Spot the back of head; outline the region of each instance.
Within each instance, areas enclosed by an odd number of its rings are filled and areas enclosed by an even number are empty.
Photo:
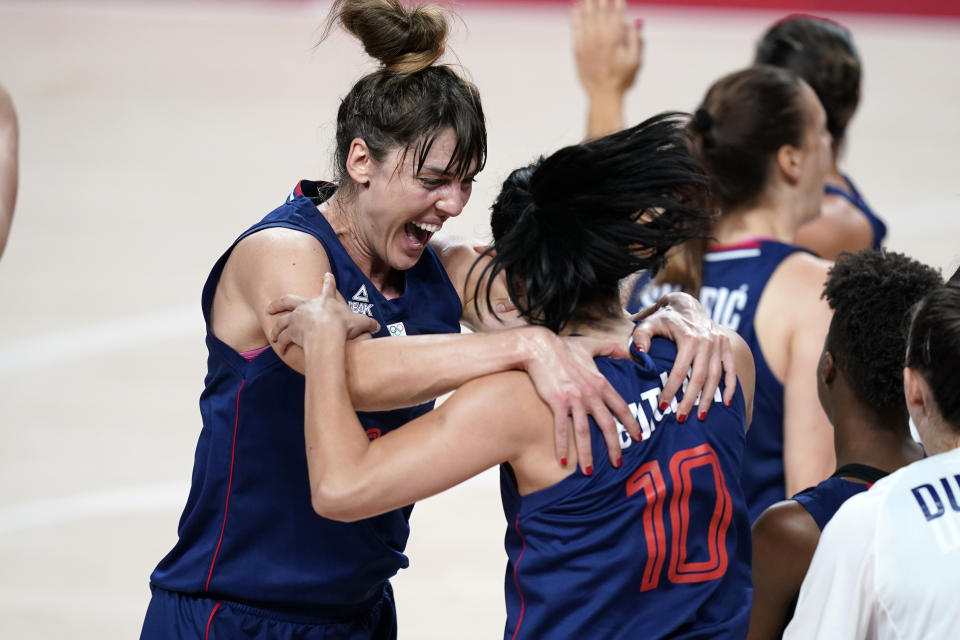
[[[486,298],[489,309],[489,284],[498,273],[505,272],[509,293],[521,314],[530,321],[559,332],[573,316],[586,321],[619,312],[619,281],[638,270],[659,267],[670,247],[700,234],[709,217],[699,208],[699,198],[707,179],[690,150],[685,128],[689,116],[668,112],[606,137],[564,148],[510,174],[492,208],[491,225],[494,238],[493,259],[485,269],[488,285]]]
[[[807,122],[803,101],[803,82],[788,71],[772,67],[756,66],[724,76],[711,86],[690,125],[690,132],[694,151],[710,176],[710,188],[715,206],[722,215],[725,211],[752,206],[760,200],[770,179],[778,150],[785,145],[801,147]],[[698,294],[702,278],[702,261],[706,246],[704,242],[696,241],[674,252],[660,280],[678,284],[694,295]]]
[[[908,415],[903,393],[903,354],[906,348],[906,335],[912,307],[930,292],[940,287],[941,277],[938,271],[902,254],[883,251],[866,250],[856,254],[842,254],[829,272],[823,294],[833,313],[825,345],[862,405],[880,416],[894,419],[877,422],[878,426],[888,425],[902,428],[905,435]]]
[[[922,374],[933,393],[934,399],[943,418],[956,433],[960,434],[960,393],[956,393],[960,385],[960,283],[951,281],[930,293],[919,303],[913,315],[907,342],[906,366]]]
[[[799,15],[789,17],[776,23],[769,29],[757,45],[755,64],[770,65],[788,69],[803,79],[813,88],[823,105],[827,115],[827,127],[837,146],[842,140],[848,124],[858,106],[861,80],[861,62],[850,32],[838,23],[820,17]]]
[[[477,88],[449,67],[434,64],[445,51],[448,24],[445,12],[431,4],[406,7],[397,0],[334,0],[321,41],[337,23],[361,41],[366,52],[382,64],[380,69],[360,79],[341,102],[337,119],[336,181],[349,190],[352,185],[345,166],[351,143],[356,137],[364,140],[375,160],[381,161],[391,149],[413,150],[417,168],[421,167],[436,137],[445,129],[452,128],[458,142],[448,168],[463,177],[475,161],[478,171],[485,163],[487,140],[484,116]]]

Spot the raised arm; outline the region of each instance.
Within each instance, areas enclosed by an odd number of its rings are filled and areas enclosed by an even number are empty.
[[[623,104],[625,93],[634,83],[641,65],[643,44],[639,22],[627,23],[625,17],[625,2],[621,0],[584,0],[573,7],[572,14],[572,29],[574,53],[579,78],[588,98],[587,138],[596,138],[619,130],[624,127]]]

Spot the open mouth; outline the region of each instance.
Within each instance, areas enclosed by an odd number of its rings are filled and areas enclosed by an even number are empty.
[[[404,227],[405,233],[413,246],[418,247],[422,247],[426,245],[434,233],[440,230],[440,225],[431,224],[419,222],[407,222]]]

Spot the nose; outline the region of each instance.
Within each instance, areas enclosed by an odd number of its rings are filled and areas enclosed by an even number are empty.
[[[450,217],[456,217],[462,212],[470,196],[470,189],[458,183],[453,183],[444,187],[436,204],[436,208],[441,212]]]

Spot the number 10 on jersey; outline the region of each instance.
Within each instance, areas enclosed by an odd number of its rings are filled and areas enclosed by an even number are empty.
[[[643,464],[626,482],[626,497],[642,492],[647,500],[641,516],[648,552],[641,585],[641,592],[658,588],[664,562],[669,555],[668,580],[674,584],[703,582],[719,578],[725,574],[728,564],[726,537],[732,514],[733,506],[717,456],[708,443],[695,447],[678,451],[670,458],[669,471],[672,482],[672,496],[668,494],[660,464],[655,460]],[[708,556],[706,560],[687,561],[688,539],[691,533],[690,501],[693,490],[692,471],[699,467],[709,467],[712,472],[715,491],[714,507],[706,533]],[[665,531],[664,506],[668,499],[672,538],[667,540]]]

